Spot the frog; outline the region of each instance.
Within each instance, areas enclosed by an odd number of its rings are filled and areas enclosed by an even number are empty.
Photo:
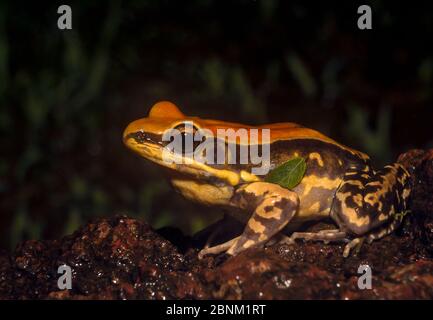
[[[209,206],[221,207],[231,217],[242,224],[243,231],[228,241],[213,245],[210,239],[199,252],[199,258],[222,253],[234,256],[250,248],[265,247],[276,243],[294,245],[300,240],[344,244],[342,255],[346,257],[357,254],[364,243],[369,243],[389,235],[399,227],[403,216],[409,211],[409,200],[412,188],[411,175],[407,169],[397,162],[375,170],[368,155],[337,142],[318,131],[290,122],[256,125],[252,125],[186,116],[173,102],[161,101],[152,106],[147,117],[132,121],[122,133],[125,146],[140,156],[166,169],[170,181],[174,188],[187,199]],[[249,141],[231,140],[222,141],[225,145],[234,144],[260,144],[269,146],[268,173],[262,174],[252,173],[251,164],[233,163],[226,161],[222,163],[206,163],[192,159],[182,162],[165,161],[167,143],[163,138],[165,132],[171,129],[186,128],[185,123],[193,123],[193,130],[205,129],[214,134],[219,129],[245,129],[249,132],[254,129],[266,129],[270,131],[269,139]],[[305,172],[298,185],[290,189],[266,180],[266,176],[274,169],[294,158],[303,158],[306,166]],[[325,221],[333,227],[313,232],[304,227],[316,223]],[[177,158],[187,156],[182,154],[176,154]],[[222,224],[226,229],[231,226]]]

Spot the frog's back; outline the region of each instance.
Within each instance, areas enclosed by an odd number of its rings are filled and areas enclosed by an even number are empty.
[[[344,171],[349,166],[362,166],[368,164],[370,160],[366,154],[353,149],[348,148],[342,145],[332,141],[327,141],[320,139],[305,137],[293,138],[282,140],[275,140],[271,142],[271,169],[294,157],[300,157],[305,159],[307,163],[307,168],[314,169],[316,174],[323,175],[329,174],[333,172],[337,175],[341,170]]]
[[[307,128],[295,123],[287,122],[259,125],[261,126],[248,126],[238,123],[231,123],[214,120],[201,120],[203,124],[206,124],[206,128],[209,129],[216,134],[218,129],[244,129],[248,130],[265,129],[270,129],[271,154],[276,158],[270,161],[274,164],[282,163],[285,159],[279,159],[279,156],[291,156],[295,153],[305,157],[312,153],[321,153],[330,160],[339,159],[344,162],[364,162],[369,161],[369,157],[363,153],[339,143],[325,135],[313,129]],[[258,138],[261,143],[261,135],[259,134]]]
[[[261,128],[269,128],[271,133],[271,153],[273,156],[271,160],[272,168],[295,156],[303,157],[310,165],[314,167],[318,174],[325,174],[333,171],[337,174],[340,170],[348,165],[361,165],[370,161],[368,155],[339,143],[323,134],[315,130],[307,128],[295,123],[278,123],[274,124],[261,126]]]

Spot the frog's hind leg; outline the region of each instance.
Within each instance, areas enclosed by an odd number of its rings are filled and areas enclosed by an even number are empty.
[[[397,228],[400,220],[396,215],[407,211],[407,202],[410,192],[409,174],[401,165],[396,164],[385,166],[381,171],[375,172],[367,166],[363,169],[351,168],[347,171],[339,188],[336,193],[330,214],[332,219],[336,222],[340,229],[346,231],[350,236],[355,237],[346,246],[344,250],[343,256],[347,257],[353,248],[359,249],[364,241],[371,242],[384,236],[390,233]]]
[[[369,233],[369,234],[363,237],[356,238],[349,242],[344,249],[343,256],[348,257],[352,249],[355,248],[355,253],[358,253],[365,240],[369,244],[375,240],[380,239],[391,233],[398,228],[402,221],[402,219],[398,218],[393,218],[392,222],[388,224],[388,226],[380,228],[377,231]]]
[[[237,239],[227,251],[228,254],[235,255],[244,250],[251,247],[255,247],[263,245],[284,228],[289,221],[290,221],[297,211],[299,206],[299,199],[296,193],[278,185],[264,182],[254,182],[238,189],[232,199],[233,205],[247,210],[249,209],[254,211],[239,239]]]
[[[345,247],[343,253],[343,257],[349,257],[351,250],[355,248],[355,254],[357,254],[361,248],[364,242],[366,242],[369,244],[374,241],[382,238],[391,233],[398,228],[401,223],[401,219],[395,218],[388,226],[381,228],[374,232],[372,232],[365,236],[352,239]]]
[[[380,239],[391,233],[397,229],[401,224],[402,220],[402,218],[394,218],[394,219],[387,227],[383,228],[382,228],[376,232],[375,232],[370,233],[366,238],[366,240],[369,244],[375,240]]]

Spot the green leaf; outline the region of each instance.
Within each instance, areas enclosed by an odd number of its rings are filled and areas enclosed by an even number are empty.
[[[288,189],[292,189],[300,183],[305,173],[306,169],[306,161],[302,158],[297,157],[287,161],[269,172],[265,179],[266,183],[267,182],[278,184],[283,187]]]

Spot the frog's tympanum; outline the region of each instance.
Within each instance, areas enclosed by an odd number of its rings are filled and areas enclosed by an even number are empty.
[[[172,185],[187,198],[208,205],[225,207],[232,217],[245,224],[243,233],[229,241],[215,246],[206,245],[200,252],[200,256],[225,252],[233,256],[248,248],[262,246],[274,242],[293,243],[295,239],[316,240],[326,242],[346,242],[343,254],[346,258],[352,249],[358,250],[364,241],[370,243],[389,234],[398,227],[404,214],[408,211],[407,204],[411,190],[409,173],[405,168],[396,163],[386,166],[378,171],[373,170],[367,155],[338,143],[318,132],[292,123],[280,123],[257,126],[252,126],[215,120],[206,120],[195,117],[187,117],[171,102],[160,102],[152,107],[148,117],[134,121],[126,128],[123,135],[124,143],[131,149],[143,157],[169,169]],[[205,129],[216,134],[217,129],[235,129],[244,128],[248,130],[262,128],[270,128],[270,156],[269,169],[275,168],[289,160],[297,157],[305,159],[306,165],[305,175],[297,186],[290,190],[277,184],[265,182],[266,177],[251,173],[251,164],[227,163],[209,164],[192,160],[181,164],[163,161],[163,150],[167,143],[163,141],[162,136],[167,129],[180,128],[187,121],[194,123],[194,130]],[[335,224],[335,228],[316,232],[300,232],[305,223],[328,220]],[[236,139],[235,144],[246,143]]]

